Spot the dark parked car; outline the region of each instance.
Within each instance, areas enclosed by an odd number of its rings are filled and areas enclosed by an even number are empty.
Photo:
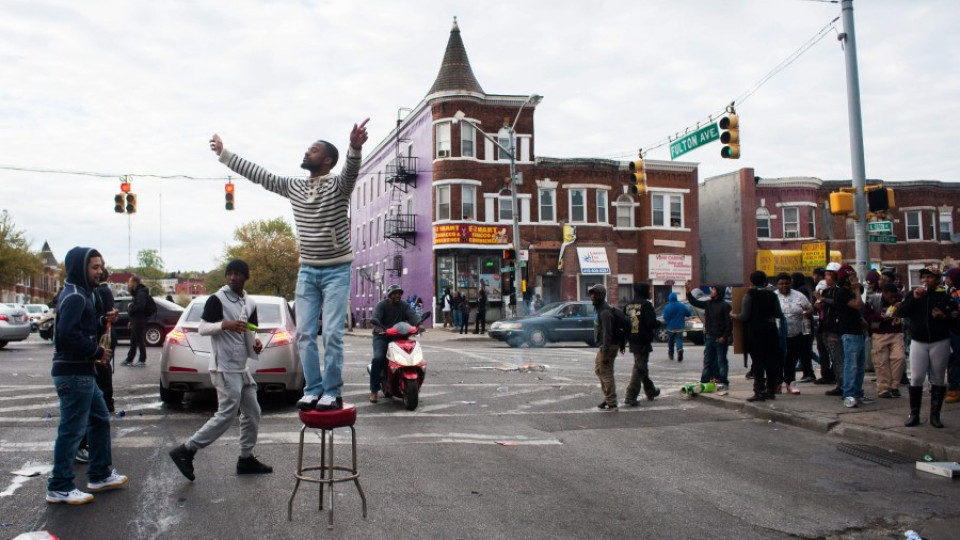
[[[704,326],[702,320],[703,314],[703,310],[689,304],[685,297],[679,300],[679,301],[693,312],[693,316],[686,319],[684,335],[687,339],[697,345],[704,345]],[[666,327],[664,323],[663,314],[664,309],[667,304],[665,303],[655,308],[656,315],[660,324],[654,336],[656,341],[661,342],[666,342],[668,334]]]
[[[161,346],[165,337],[175,326],[184,310],[182,307],[161,297],[154,297],[157,307],[157,313],[147,318],[146,325],[145,339],[148,346]],[[119,312],[119,318],[113,326],[118,339],[129,340],[130,334],[128,308],[133,297],[115,297],[115,307]]]
[[[492,338],[505,342],[512,347],[518,347],[525,343],[532,347],[543,347],[549,342],[572,341],[580,341],[594,346],[594,324],[595,308],[590,301],[554,302],[543,307],[533,315],[496,321],[489,327],[488,335]]]

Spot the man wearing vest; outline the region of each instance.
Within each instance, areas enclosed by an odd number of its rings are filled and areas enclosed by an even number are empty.
[[[225,269],[227,284],[207,299],[199,326],[199,334],[211,337],[210,375],[218,396],[218,412],[188,440],[170,451],[169,455],[181,473],[190,480],[194,480],[193,458],[197,450],[211,444],[226,432],[236,419],[239,410],[240,436],[239,440],[240,454],[236,467],[237,474],[263,474],[272,472],[272,468],[260,462],[251,452],[257,440],[261,413],[256,394],[257,387],[247,366],[248,360],[259,354],[264,347],[253,331],[248,331],[248,325],[256,326],[258,322],[255,301],[242,289],[250,274],[248,264],[241,260],[232,260]]]

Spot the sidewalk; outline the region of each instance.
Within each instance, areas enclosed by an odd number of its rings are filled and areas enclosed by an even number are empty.
[[[939,429],[929,426],[929,393],[924,393],[921,411],[921,425],[909,428],[902,425],[910,410],[906,386],[901,386],[900,390],[904,397],[893,399],[876,399],[876,385],[870,381],[872,374],[867,373],[864,386],[866,396],[875,399],[874,403],[850,408],[843,407],[842,398],[823,395],[832,385],[799,384],[800,395],[780,394],[773,400],[750,403],[745,400],[753,394],[752,381],[741,376],[731,377],[729,395],[700,394],[693,398],[710,404],[740,411],[752,416],[830,434],[851,442],[876,446],[920,460],[928,454],[936,461],[960,461],[960,404],[944,404],[940,418],[946,427]]]

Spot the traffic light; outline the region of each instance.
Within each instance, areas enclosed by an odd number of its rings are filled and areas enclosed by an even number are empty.
[[[866,189],[866,194],[868,205],[868,210],[874,213],[885,212],[891,208],[895,207],[895,202],[893,189],[887,188],[880,186],[868,186]]]
[[[730,108],[728,108],[728,114],[719,120],[719,126],[722,131],[720,137],[720,142],[724,145],[721,150],[721,157],[728,159],[740,159],[739,124],[738,115]]]
[[[137,209],[137,198],[136,194],[132,193],[126,193],[126,207],[125,209],[128,214],[136,213]]]
[[[231,211],[235,209],[234,202],[234,193],[235,187],[232,182],[228,182],[225,186],[225,210]]]
[[[630,177],[631,184],[630,189],[630,193],[634,195],[641,196],[645,191],[645,168],[643,159],[638,159],[629,163]]]
[[[503,260],[506,262],[513,262],[516,258],[515,250],[511,249],[504,249],[503,252]]]
[[[117,193],[114,198],[115,205],[114,209],[116,213],[124,213],[124,193]]]
[[[121,183],[121,191],[125,194],[130,192],[131,188],[131,183],[125,181]]]

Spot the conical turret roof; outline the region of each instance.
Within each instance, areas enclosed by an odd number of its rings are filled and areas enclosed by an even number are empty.
[[[473,72],[462,40],[455,16],[453,25],[439,73],[428,94],[450,91],[460,91],[484,93]]]

